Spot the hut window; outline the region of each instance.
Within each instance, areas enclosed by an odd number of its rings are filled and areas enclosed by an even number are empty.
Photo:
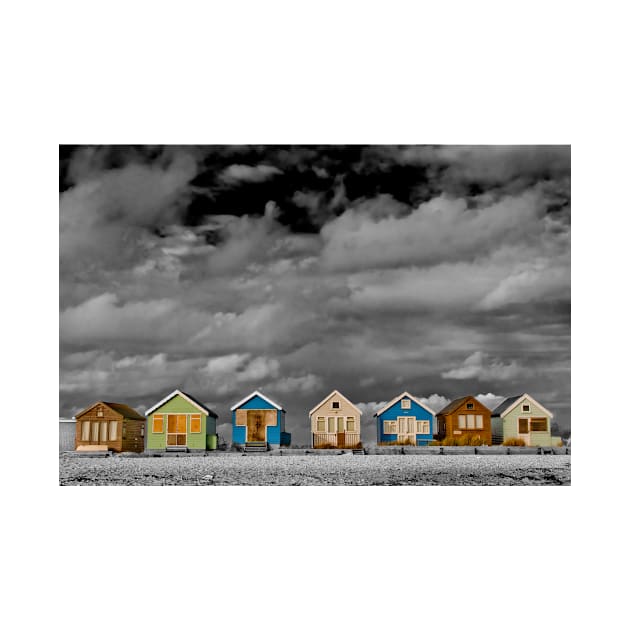
[[[467,403],[466,408],[467,410],[474,409],[474,404],[472,403]]]
[[[395,421],[384,421],[384,433],[387,434],[396,434],[397,432],[397,422]]]
[[[108,437],[108,429],[107,422],[101,422],[100,425],[100,441],[102,442],[106,442]]]
[[[483,429],[483,416],[481,415],[476,415],[476,428],[479,429]]]
[[[117,430],[118,422],[116,421],[110,421],[109,426],[109,441],[113,441],[117,440]]]
[[[339,409],[340,407],[340,403],[337,401],[333,401],[331,405],[331,408],[334,409]]]
[[[547,431],[547,422],[546,418],[531,418],[531,431]]]
[[[417,421],[416,424],[416,433],[421,434],[428,434],[430,431],[430,422],[428,421]]]
[[[328,417],[328,432],[333,433],[335,430],[335,419],[332,417]]]
[[[88,421],[84,421],[82,422],[81,431],[81,440],[84,441],[89,441],[90,431],[90,422]]]
[[[458,423],[459,429],[463,429],[466,428],[466,416],[464,415],[459,415],[458,418]]]
[[[145,428],[144,423],[143,423],[140,428],[140,437],[144,438],[145,434]]]
[[[95,422],[91,423],[91,441],[96,442],[98,442],[99,430],[99,424],[98,422]]]
[[[153,427],[152,432],[155,433],[163,433],[164,431],[163,415],[154,415],[153,420]]]
[[[519,433],[529,433],[529,422],[528,418],[519,418],[518,423],[519,429]]]
[[[337,420],[337,431],[339,432],[343,432],[344,430],[344,418],[342,417],[338,417]]]
[[[103,417],[103,408],[99,406],[97,409],[97,417]]]
[[[326,427],[325,418],[321,417],[317,417],[317,429],[315,429],[319,432],[324,432],[326,431]]]
[[[190,432],[193,433],[200,433],[201,431],[201,415],[199,414],[193,414],[192,416],[191,414],[190,427]]]
[[[408,399],[403,399],[401,402],[401,408],[404,409],[410,409],[411,407],[411,401]]]
[[[346,423],[346,430],[349,431],[355,431],[355,421],[354,417],[348,417]]]
[[[530,410],[530,405],[528,404],[523,404],[522,407],[522,411],[525,412],[529,412]]]
[[[467,428],[470,429],[474,429],[475,427],[475,415],[469,414],[467,416]]]

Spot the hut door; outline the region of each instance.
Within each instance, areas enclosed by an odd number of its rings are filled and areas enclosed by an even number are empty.
[[[247,441],[252,442],[266,442],[266,428],[265,415],[263,411],[252,410],[248,410],[247,417]]]
[[[345,448],[344,418],[339,416],[337,419],[337,448]]]
[[[398,420],[399,425],[398,430],[398,440],[404,442],[411,441],[414,445],[416,441],[415,426],[415,417],[399,417]]]

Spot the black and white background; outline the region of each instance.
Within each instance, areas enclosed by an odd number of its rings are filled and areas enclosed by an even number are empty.
[[[558,431],[570,432],[570,146],[467,145],[378,145],[64,146],[60,148],[60,259],[61,415],[70,416],[97,399],[123,401],[142,411],[177,387],[194,394],[220,414],[219,435],[230,442],[230,406],[256,388],[283,404],[294,444],[309,444],[308,410],[336,388],[363,408],[362,437],[365,444],[375,442],[374,409],[405,390],[421,397],[437,412],[455,397],[473,393],[491,409],[506,396],[527,392],[554,412]]]

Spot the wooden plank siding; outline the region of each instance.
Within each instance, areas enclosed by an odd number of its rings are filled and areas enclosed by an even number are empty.
[[[491,411],[473,397],[469,396],[462,400],[460,405],[446,413],[441,412],[437,414],[437,419],[438,431],[437,438],[441,440],[448,438],[462,439],[466,438],[479,440],[481,444],[492,445],[492,437]],[[470,415],[477,417],[479,414],[482,418],[482,427],[478,428],[475,421],[474,429],[468,426],[464,427],[460,427],[459,416],[461,415],[468,417]],[[468,405],[473,405],[469,409]]]
[[[336,390],[311,410],[309,418],[311,426],[311,430],[313,447],[322,448],[328,445],[332,448],[354,448],[361,442],[361,411]],[[325,430],[318,429],[318,422],[323,418]],[[354,424],[348,431],[348,422],[349,418]]]
[[[126,418],[120,413],[105,404],[97,404],[76,417],[75,447],[89,445],[102,445],[115,452],[121,452],[125,451],[144,452],[144,439],[145,421],[138,419]],[[86,439],[84,439],[84,423],[89,423],[89,432]],[[115,423],[114,439],[109,439],[112,435],[113,423]],[[93,428],[97,426],[97,431]]]
[[[80,445],[88,445],[101,444],[106,445],[108,449],[120,453],[123,449],[122,431],[123,415],[117,412],[105,405],[96,405],[77,418],[76,424],[75,449]],[[102,421],[107,423],[107,435],[109,438],[109,422],[117,422],[115,440],[102,440],[101,425]],[[85,422],[89,422],[89,432],[88,439],[83,439],[83,428]],[[96,439],[94,439],[93,426],[94,423],[98,423],[99,427]]]

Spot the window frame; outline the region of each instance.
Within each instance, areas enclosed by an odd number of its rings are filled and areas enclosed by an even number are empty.
[[[528,403],[522,403],[521,408],[521,412],[524,413],[531,413],[531,405]]]
[[[411,409],[411,400],[407,398],[405,398],[401,400],[401,409]]]
[[[383,420],[383,435],[398,435],[398,420]]]
[[[549,431],[549,426],[548,419],[543,417],[539,417],[535,418],[530,418],[529,428],[530,430],[529,432],[545,433]],[[539,423],[544,421],[545,429],[534,429],[533,426],[534,422]]]
[[[331,410],[339,410],[340,408],[340,401],[331,401]]]
[[[315,424],[315,432],[321,433],[325,433],[326,431],[326,417],[316,417]],[[323,428],[319,429],[319,423],[321,422]]]
[[[202,431],[202,423],[201,414],[189,414],[188,423],[188,433],[200,434]],[[193,428],[193,421],[199,421],[199,430],[194,432]]]
[[[518,420],[518,434],[525,435],[530,433],[529,420],[531,419],[524,417],[526,418],[519,417]],[[522,423],[525,423],[526,430],[524,432],[522,429]]]
[[[164,434],[164,414],[156,414],[152,416],[152,433],[159,434]],[[158,431],[155,429],[155,423],[157,419],[159,419],[161,423],[161,429],[162,430]]]

